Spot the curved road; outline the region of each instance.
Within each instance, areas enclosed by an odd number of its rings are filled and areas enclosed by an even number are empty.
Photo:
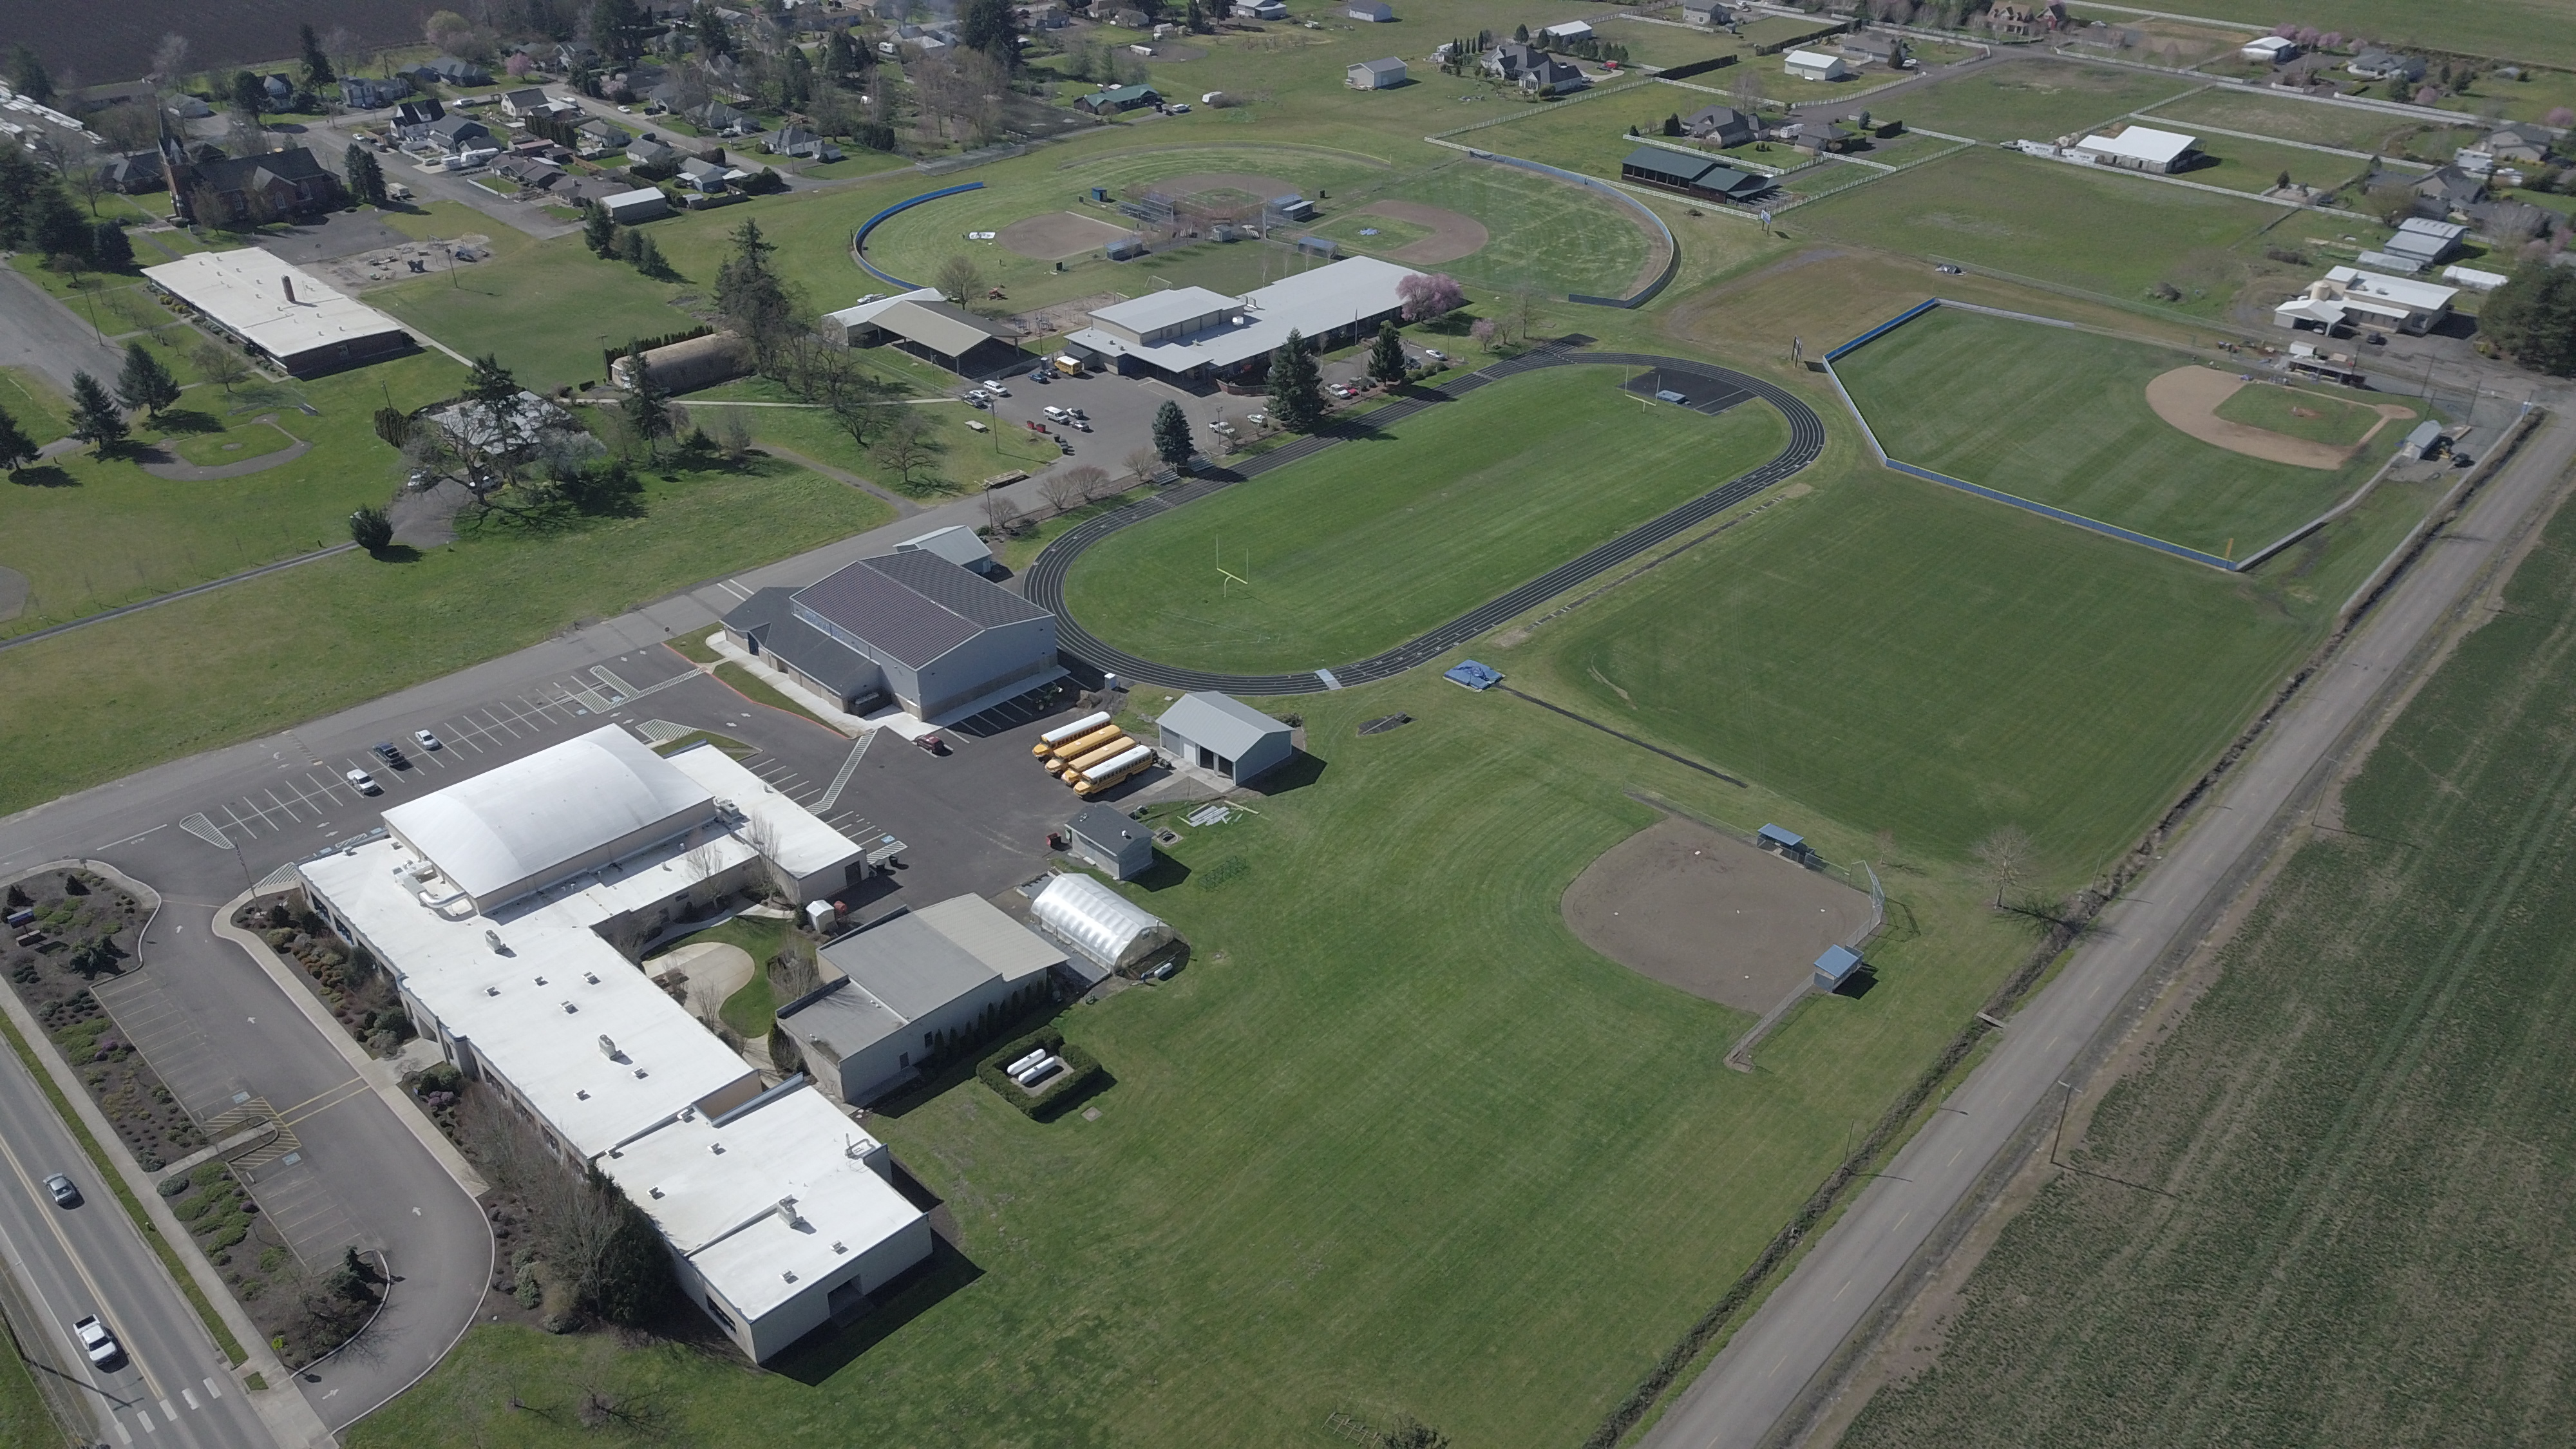
[[[1401,420],[1506,376],[1554,365],[1610,365],[1653,369],[1707,381],[1710,395],[1728,391],[1750,394],[1779,410],[1790,424],[1791,440],[1775,458],[1394,649],[1326,671],[1339,686],[1369,683],[1399,675],[1607,571],[1785,479],[1814,461],[1824,446],[1824,425],[1807,403],[1772,383],[1711,364],[1643,354],[1575,352],[1546,348],[1481,369],[1443,387],[1426,389],[1353,422],[1288,444],[1235,470],[1213,472],[1199,480],[1086,522],[1051,543],[1024,575],[1023,594],[1058,616],[1060,648],[1122,677],[1168,687],[1258,696],[1315,693],[1329,687],[1318,670],[1286,674],[1228,674],[1164,665],[1127,653],[1090,634],[1065,607],[1063,584],[1075,560],[1087,549],[1115,532],[1313,454],[1346,438]]]

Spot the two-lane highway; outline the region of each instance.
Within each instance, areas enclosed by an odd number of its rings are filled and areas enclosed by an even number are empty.
[[[0,1051],[0,1239],[9,1271],[40,1321],[18,1325],[38,1373],[50,1373],[75,1385],[96,1421],[89,1431],[101,1442],[145,1443],[179,1449],[267,1449],[276,1442],[204,1327],[15,1054]],[[95,1313],[110,1327],[127,1354],[114,1370],[93,1369],[73,1335],[72,1322]],[[55,1171],[69,1174],[85,1198],[78,1208],[57,1207],[42,1184]]]

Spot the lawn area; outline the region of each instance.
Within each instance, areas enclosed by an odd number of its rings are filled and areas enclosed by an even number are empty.
[[[715,666],[714,672],[717,679],[752,702],[822,724],[821,720],[810,711],[779,691],[738,663],[727,661]]]
[[[0,368],[0,408],[4,408],[33,442],[40,446],[68,435],[70,427],[68,400],[48,377],[32,369],[12,366]]]
[[[650,476],[640,517],[589,519],[554,534],[483,529],[403,563],[347,554],[15,649],[7,655],[8,688],[0,690],[0,814],[173,757],[253,737],[538,642],[577,620],[608,617],[710,576],[722,576],[888,521],[892,511],[859,490],[783,464],[763,462],[750,472]],[[12,509],[86,490],[11,488],[0,497]],[[31,535],[25,527],[0,527],[0,549]]]
[[[2017,824],[2037,843],[2035,879],[2071,889],[2130,843],[2241,727],[2266,689],[2319,639],[2323,620],[2423,511],[2427,498],[2411,494],[2337,521],[2313,552],[2294,551],[2248,581],[1886,471],[1858,465],[1849,476],[1692,552],[1510,649],[1483,645],[1479,656],[1534,691],[1769,787],[1802,811],[1892,833],[1901,850],[1958,859],[1995,828]],[[2080,661],[2080,683],[2058,673],[2054,661]]]
[[[712,285],[713,269],[690,276],[695,285],[655,282],[624,262],[595,258],[574,235],[502,250],[498,236],[510,229],[486,220],[483,225],[496,235],[494,256],[444,273],[368,291],[363,299],[468,356],[496,355],[527,386],[539,390],[603,378],[602,350],[693,327],[699,319],[670,305],[673,296]]]
[[[1719,30],[1694,28],[1687,29],[1623,17],[1614,17],[1593,22],[1600,39],[1626,47],[1632,64],[1669,68],[1731,54],[1739,56],[1739,63],[1757,63],[1750,53],[1754,43]],[[1723,85],[1729,77],[1726,71],[1720,71],[1699,76],[1699,83]],[[1678,18],[1677,12],[1660,18]]]
[[[1060,1025],[1115,1076],[1096,1121],[1032,1122],[955,1076],[868,1121],[956,1217],[962,1256],[836,1339],[829,1335],[758,1374],[682,1348],[618,1349],[614,1337],[479,1327],[419,1386],[347,1432],[352,1449],[480,1443],[496,1449],[593,1441],[568,1410],[585,1384],[658,1409],[666,1442],[711,1446],[1326,1445],[1336,1411],[1381,1426],[1407,1411],[1473,1446],[1564,1446],[1578,1441],[1813,1188],[1855,1121],[1868,1121],[1995,981],[2021,939],[1968,898],[1974,886],[1934,866],[1890,876],[1910,926],[1881,939],[1882,983],[1864,999],[1817,999],[1791,1027],[1799,1041],[1751,1076],[1718,1065],[1745,1017],[1655,985],[1582,949],[1563,926],[1558,898],[1591,858],[1657,817],[1622,793],[1646,788],[1749,827],[1774,806],[1502,695],[1472,695],[1428,674],[1296,702],[1321,774],[1225,827],[1183,830],[1169,886],[1135,897],[1194,943],[1193,963],[1173,983],[1067,1011]],[[1361,720],[1401,710],[1415,722],[1386,736],[1356,737]],[[1369,853],[1328,848],[1355,837],[1381,842]]]
[[[2506,593],[2392,727],[2328,817],[2338,828],[2302,844],[2214,965],[2215,977],[2130,1077],[2081,1099],[2064,1137],[2068,1163],[2004,1229],[1944,1323],[1944,1344],[1919,1375],[1882,1390],[1841,1443],[1866,1449],[2117,1444],[2145,1449],[2211,1444],[2433,1446],[2547,1443],[2567,1420],[2568,1179],[2576,1170],[2576,1119],[2564,1110],[2564,1085],[2576,1072],[2576,749],[2564,726],[2576,656],[2576,514],[2561,511]]]
[[[2386,45],[2406,44],[2548,64],[2576,67],[2576,37],[2566,32],[2564,7],[2555,0],[2486,0],[2474,6],[2427,7],[2409,0],[2214,0],[2200,0],[2189,8],[2193,15],[2241,21],[2259,30],[2287,21],[2353,36],[2366,34]],[[2495,89],[2505,89],[2510,83],[2494,82]]]
[[[2254,281],[2314,275],[2263,258],[2264,230],[2284,208],[1981,147],[1941,159],[1796,210],[1793,229],[1930,259],[1956,259],[2133,302],[2158,301],[2151,289],[2163,283],[2181,291],[2182,299],[2161,304],[2179,312],[2221,316]],[[2356,216],[2335,219],[2335,228],[2373,246],[2388,233]]]
[[[2334,191],[2357,179],[2368,165],[2364,160],[2222,135],[2210,135],[2200,138],[2204,161],[2180,175],[2189,181],[2257,194],[2276,186],[2281,173],[2286,172],[2297,182]]]
[[[1891,458],[2224,557],[2240,557],[2323,512],[2376,471],[2402,435],[2388,436],[2332,471],[2264,461],[2196,440],[2156,415],[2145,400],[2150,379],[2196,361],[2183,351],[1945,308],[1926,314],[1836,360],[1836,369]]]
[[[1954,77],[1887,103],[1887,119],[1901,118],[1909,125],[2000,143],[2018,139],[2046,140],[2099,127],[2131,111],[2143,109],[2196,88],[2196,83],[2171,76],[2055,59],[2025,59]]]
[[[749,955],[755,965],[750,979],[721,1005],[721,1015],[725,1023],[750,1041],[767,1037],[772,1024],[775,1003],[767,969],[768,963],[781,949],[789,935],[789,921],[737,914],[713,927],[669,943],[644,965],[650,973],[659,957],[689,945],[715,943],[737,946]]]
[[[401,482],[402,459],[373,435],[372,413],[389,397],[406,410],[454,394],[463,371],[442,355],[427,353],[303,383],[243,385],[231,394],[209,386],[195,386],[158,424],[136,419],[138,440],[169,439],[183,458],[206,463],[237,461],[288,446],[277,430],[251,420],[273,414],[288,432],[317,443],[305,456],[261,473],[209,482],[175,482],[153,477],[129,457],[99,458],[87,448],[24,471],[23,480],[50,484],[0,489],[0,562],[27,574],[32,590],[24,613],[0,626],[0,632],[23,632],[344,540],[347,514],[358,505],[384,502]],[[301,400],[320,415],[308,416],[296,406]],[[239,451],[222,452],[224,442],[240,442]]]
[[[2337,446],[2352,446],[2382,420],[2374,404],[2387,398],[2385,394],[2370,394],[2372,402],[2328,386],[2300,386],[2248,385],[2230,396],[2215,410],[2220,418]],[[2381,437],[2400,438],[2414,425],[2410,419],[2395,420],[2381,430]]]
[[[32,1449],[46,1449],[75,1443],[53,1417],[26,1362],[13,1352],[0,1365],[0,1441]]]
[[[2194,124],[2218,126],[2285,140],[2332,146],[2364,153],[2402,154],[2405,141],[2424,129],[2435,131],[2456,143],[2467,139],[2466,133],[2443,127],[2425,127],[2421,123],[2374,111],[2294,98],[2212,89],[2155,107],[2149,123],[2169,123],[2169,128],[2189,129]],[[2204,143],[2215,147],[2234,138],[2210,137]]]
[[[1234,671],[1297,670],[1348,663],[1401,643],[1770,458],[1786,443],[1786,424],[1767,406],[1748,403],[1714,420],[1676,408],[1648,407],[1619,389],[1626,371],[1607,367],[1525,373],[1398,423],[1381,436],[1341,443],[1314,458],[1117,533],[1086,551],[1066,581],[1066,605],[1099,637],[1161,663]],[[1603,467],[1602,438],[1618,437],[1616,466]]]

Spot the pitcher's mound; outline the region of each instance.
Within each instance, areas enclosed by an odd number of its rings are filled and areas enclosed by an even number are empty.
[[[1132,234],[1127,229],[1096,218],[1060,211],[1022,219],[1001,229],[994,240],[1016,254],[1039,260],[1056,261],[1082,255]]]
[[[1827,947],[1845,941],[1870,920],[1868,897],[1824,875],[1682,818],[1668,818],[1611,848],[1587,867],[1562,898],[1562,911],[1569,928],[1584,944],[1646,976],[1702,998],[1756,1014],[1766,1011],[1812,975],[1813,962]]]

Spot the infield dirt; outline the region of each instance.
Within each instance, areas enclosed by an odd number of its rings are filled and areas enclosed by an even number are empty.
[[[2150,379],[2145,388],[2146,401],[2159,418],[2189,436],[2213,446],[2268,461],[2328,471],[2343,468],[2393,417],[2412,418],[2412,410],[2396,405],[2380,406],[2381,420],[2351,446],[2339,447],[2225,419],[2217,416],[2217,408],[2247,383],[2245,379],[2211,367],[2192,365],[2173,369]]]
[[[1813,960],[1827,947],[1845,941],[1869,921],[1869,898],[1833,879],[1689,820],[1672,816],[1605,851],[1567,888],[1561,910],[1571,932],[1591,948],[1641,974],[1707,1000],[1756,1014],[1767,1010],[1811,976]]]

